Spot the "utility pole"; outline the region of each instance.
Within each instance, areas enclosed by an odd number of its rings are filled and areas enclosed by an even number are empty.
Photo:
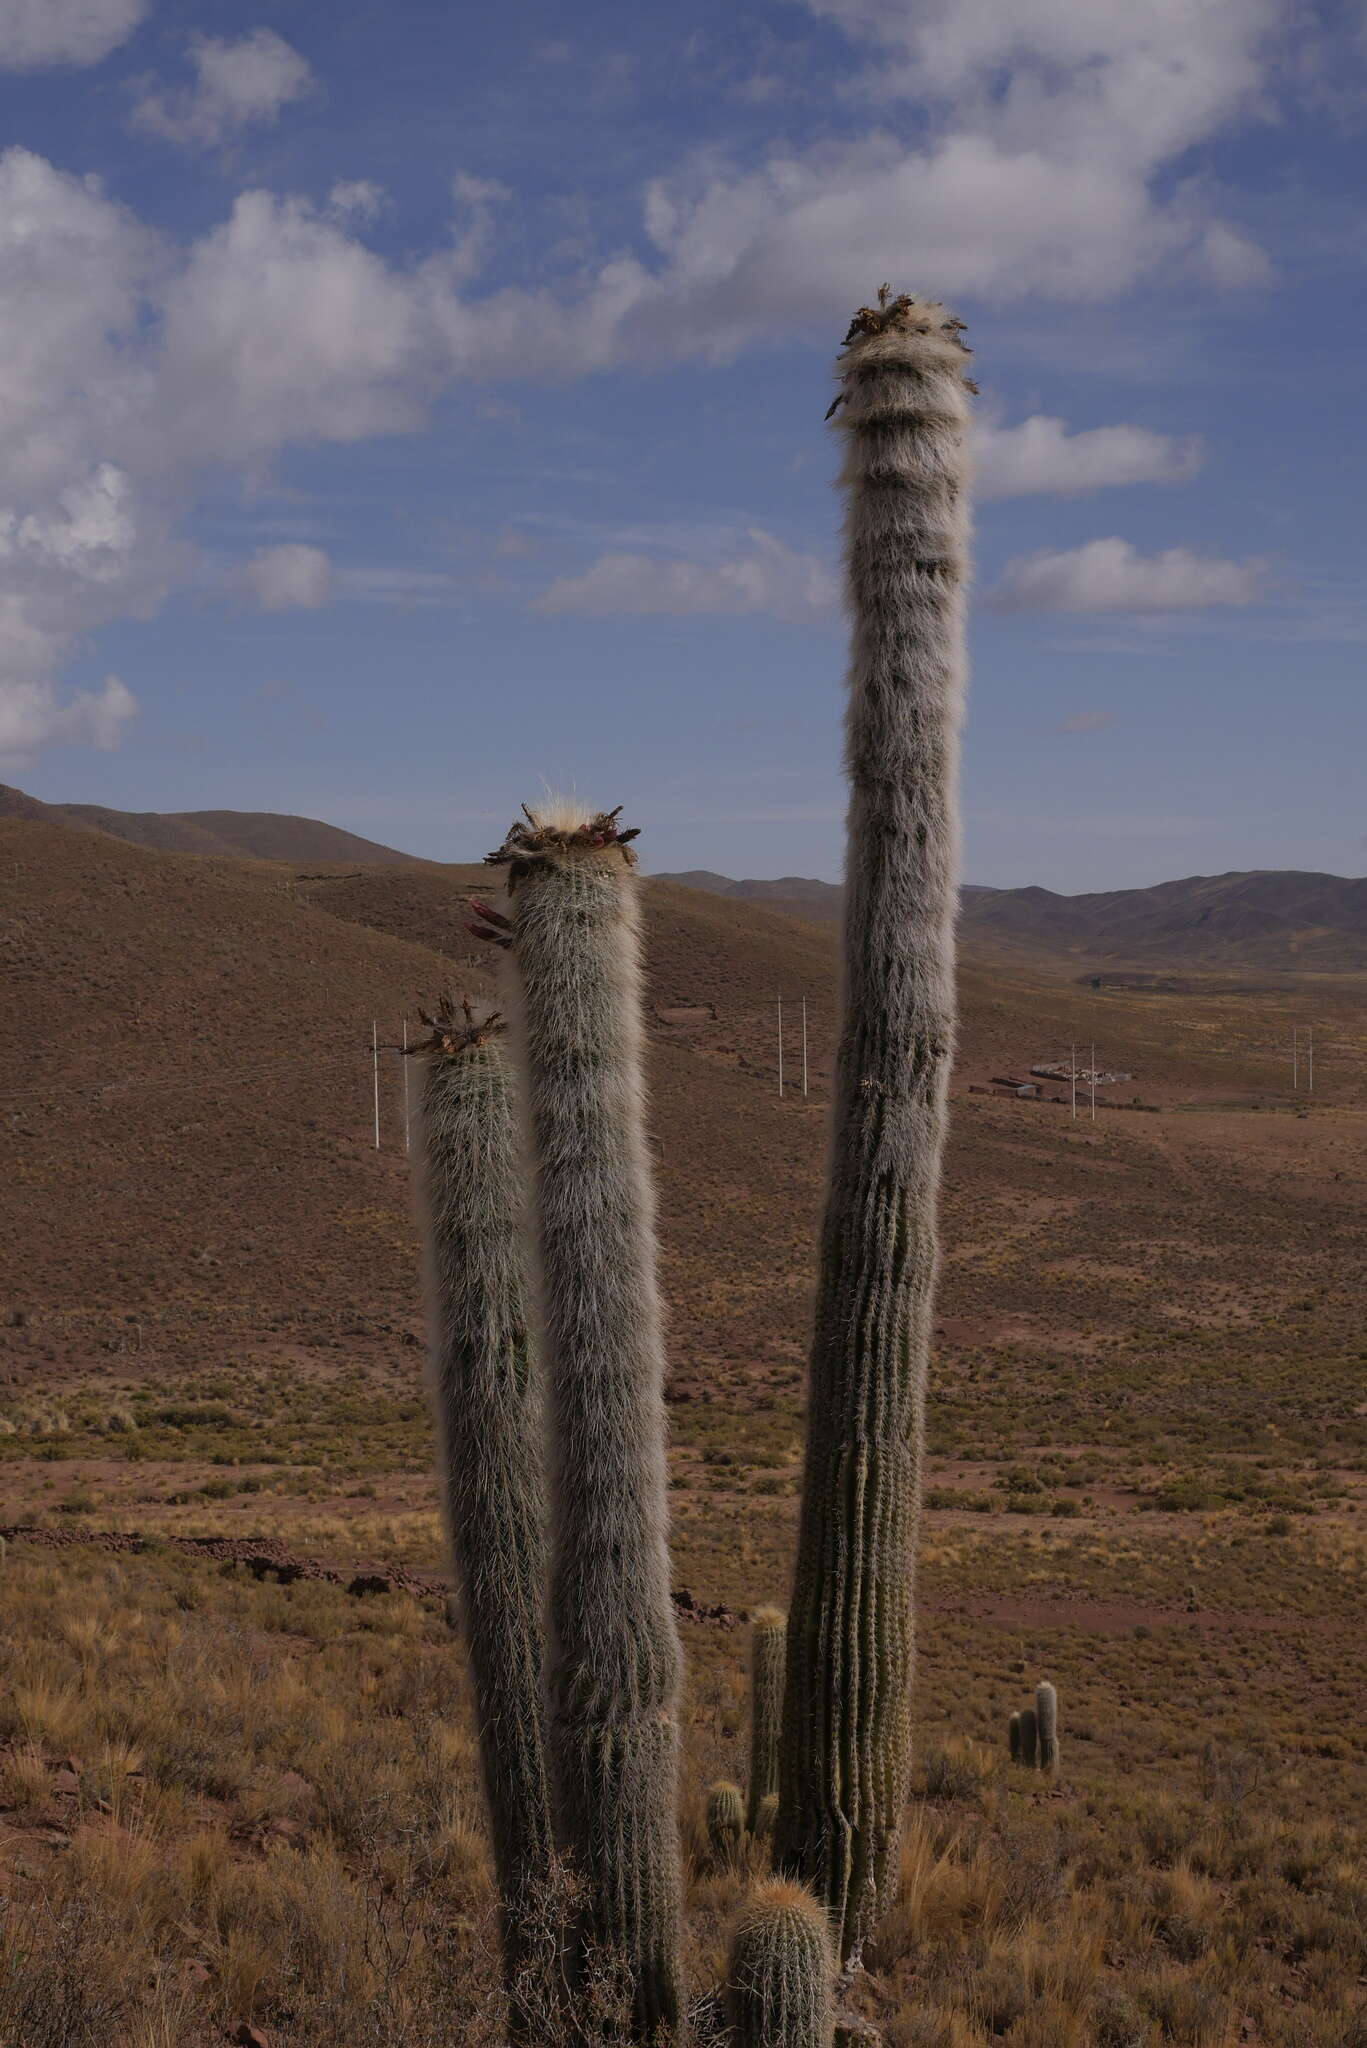
[[[1071,1112],[1072,1120],[1076,1122],[1077,1112],[1077,1092],[1076,1045],[1074,1041],[1071,1051]]]
[[[1095,1124],[1096,1098],[1096,1061],[1095,1044],[1091,1045],[1091,1121]]]
[[[1293,1025],[1293,1045],[1292,1049],[1293,1067],[1293,1090],[1298,1089],[1298,1028]]]
[[[807,1007],[805,995],[801,998],[802,1028],[802,1060],[803,1092],[804,1100],[808,1095],[808,1056],[807,1033]]]
[[[1313,1092],[1314,1080],[1313,1057],[1313,1026],[1307,1026],[1307,1033],[1308,1092]]]
[[[784,1093],[782,999],[779,995],[777,1002],[778,1030],[778,1092],[781,1099]]]
[[[377,1020],[372,1019],[373,1102],[374,1106],[374,1149],[380,1149],[380,1105],[378,1051]]]
[[[409,1098],[409,1077],[407,1056],[408,1046],[406,1016],[402,1023],[403,1075],[403,1101],[405,1152],[409,1152],[411,1136]]]

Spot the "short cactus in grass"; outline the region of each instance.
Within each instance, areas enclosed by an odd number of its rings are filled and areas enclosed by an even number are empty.
[[[1039,1682],[1036,1689],[1035,1712],[1038,1738],[1039,1766],[1046,1771],[1056,1770],[1058,1763],[1057,1691],[1053,1684],[1047,1680]]]
[[[1011,1761],[1019,1763],[1021,1759],[1021,1716],[1019,1712],[1011,1713],[1008,1724],[1008,1747]]]
[[[762,1607],[753,1616],[751,1642],[751,1748],[749,1781],[747,1791],[747,1825],[752,1833],[758,1832],[759,1812],[770,1797],[777,1799],[779,1772],[779,1753],[785,1666],[786,1623],[783,1614],[773,1607]]]
[[[1038,1759],[1038,1734],[1036,1710],[1032,1707],[1026,1707],[1019,1716],[1020,1752],[1020,1761],[1027,1768],[1032,1769],[1036,1767]]]
[[[831,2048],[834,2031],[833,1989],[834,1949],[827,1915],[805,1888],[784,1880],[763,1885],[747,1902],[733,1931],[728,1984],[728,2010],[735,2048]]]
[[[714,1858],[719,1864],[734,1861],[739,1854],[745,1835],[745,1816],[743,1799],[739,1788],[731,1782],[718,1782],[712,1786],[708,1794],[706,1809],[706,1826],[709,1845]]]

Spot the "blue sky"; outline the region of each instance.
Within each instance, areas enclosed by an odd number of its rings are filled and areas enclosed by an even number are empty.
[[[650,867],[838,875],[842,665],[830,364],[851,312],[885,280],[947,300],[968,321],[980,387],[974,677],[964,766],[968,878],[1080,891],[1257,865],[1363,871],[1367,621],[1363,536],[1367,16],[1359,6],[1225,0],[789,0],[785,4],[462,8],[443,0],[284,0],[262,9],[163,0],[0,0],[0,776],[45,797],[142,809],[300,810],[437,859],[478,855],[544,781],[629,810]]]

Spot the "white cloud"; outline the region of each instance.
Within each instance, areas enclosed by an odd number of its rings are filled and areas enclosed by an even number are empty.
[[[345,180],[334,183],[328,195],[328,213],[343,226],[350,221],[365,225],[377,219],[387,203],[387,195],[382,187],[368,180]]]
[[[293,609],[317,610],[327,602],[332,590],[332,566],[328,554],[317,547],[301,544],[284,544],[275,547],[258,550],[244,566],[243,579],[259,608],[268,613]]]
[[[138,709],[135,697],[117,677],[107,676],[99,693],[81,691],[62,702],[51,685],[41,681],[6,681],[0,674],[0,759],[10,770],[22,767],[44,748],[58,743],[90,745],[108,751],[118,746],[123,727]],[[3,629],[0,625],[0,663],[3,659]]]
[[[1199,556],[1181,546],[1143,557],[1129,542],[1112,536],[1059,552],[1041,551],[1012,559],[990,599],[995,609],[1005,611],[1121,612],[1152,613],[1216,606],[1246,606],[1258,601],[1265,592],[1267,565],[1257,560],[1238,562]]]
[[[596,616],[736,615],[766,613],[797,620],[826,616],[834,606],[837,590],[829,568],[815,557],[795,551],[767,533],[754,528],[747,534],[748,548],[727,559],[708,563],[617,552],[603,553],[581,576],[557,578],[532,604],[535,611]]]
[[[997,499],[1037,493],[1070,494],[1119,485],[1186,481],[1198,471],[1205,454],[1197,437],[1179,439],[1127,424],[1069,433],[1062,418],[1036,414],[1012,428],[981,421],[974,432],[976,495],[981,499]]]
[[[134,126],[172,142],[213,148],[249,126],[268,125],[278,119],[283,108],[312,89],[315,77],[305,57],[269,28],[257,28],[236,41],[199,34],[190,40],[190,60],[196,76],[193,84],[168,92],[146,81],[131,114]]]
[[[57,65],[91,66],[98,63],[131,34],[146,13],[147,0],[0,0],[0,70],[23,71]]]

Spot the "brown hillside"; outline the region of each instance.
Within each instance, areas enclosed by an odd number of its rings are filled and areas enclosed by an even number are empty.
[[[370,1022],[391,1039],[439,987],[487,988],[484,957],[462,931],[462,889],[480,870],[387,867],[317,878],[276,866],[167,856],[45,823],[0,824],[7,1003],[0,1029],[9,1171],[0,1194],[0,1255],[17,1321],[2,1332],[16,1388],[71,1387],[129,1367],[174,1379],[255,1362],[274,1382],[362,1369],[416,1388],[409,1343],[421,1325],[396,1059],[382,1062],[382,1151],[371,1144]],[[1355,989],[1318,985],[1320,1110],[1308,1123],[1283,1114],[1291,998],[1213,991],[1179,998],[1009,976],[969,962],[949,1180],[940,1431],[988,1428],[1024,1359],[1049,1360],[1064,1430],[1076,1425],[1076,1406],[1119,1396],[1101,1361],[1119,1343],[1146,1415],[1184,1428],[1192,1375],[1223,1405],[1222,1429],[1262,1429],[1262,1404],[1293,1356],[1345,1357],[1358,1332],[1342,1267],[1360,1220],[1364,1051]],[[776,1402],[794,1444],[833,1020],[832,935],[775,914],[657,881],[648,887],[653,1090],[677,1391],[732,1411]],[[1096,1127],[1057,1108],[973,1095],[966,1088],[1066,1048],[1073,1034],[1137,1077],[1115,1093],[1170,1105],[1161,1117],[1103,1108]],[[797,997],[807,993],[813,1097],[797,1094]],[[773,997],[788,996],[788,1093],[777,1098]]]
[[[409,856],[321,821],[285,814],[220,811],[169,813],[128,813],[93,805],[46,804],[16,789],[0,784],[0,818],[45,819],[84,830],[97,831],[132,844],[161,851],[308,862],[363,860],[372,863],[405,862]]]

